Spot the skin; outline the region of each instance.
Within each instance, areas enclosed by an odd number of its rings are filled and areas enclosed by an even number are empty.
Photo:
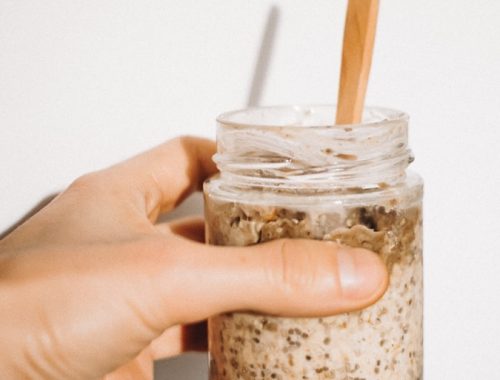
[[[252,310],[262,313],[287,316],[324,316],[364,308],[379,299],[387,288],[388,278],[385,266],[374,253],[361,249],[353,249],[332,243],[303,240],[278,240],[250,247],[216,247],[203,244],[203,221],[198,219],[181,220],[169,223],[156,223],[158,215],[172,211],[189,193],[201,189],[202,182],[217,171],[211,159],[216,150],[213,141],[182,136],[112,167],[80,177],[48,205],[0,241],[0,372],[4,378],[28,379],[152,379],[152,359],[175,355],[187,350],[205,349],[206,343],[203,320],[212,315],[233,310]]]

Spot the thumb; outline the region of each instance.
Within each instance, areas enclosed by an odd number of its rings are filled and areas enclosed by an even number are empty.
[[[165,285],[175,293],[175,307],[171,308],[173,323],[184,323],[200,320],[214,314],[235,310],[251,310],[273,315],[282,315],[297,317],[330,315],[359,309],[369,306],[382,296],[388,285],[388,275],[385,265],[375,253],[364,249],[341,246],[335,243],[309,240],[278,240],[247,247],[223,247],[203,245],[173,234],[170,247],[175,249],[175,266]]]

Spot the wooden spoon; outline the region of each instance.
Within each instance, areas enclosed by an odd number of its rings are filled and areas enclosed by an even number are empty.
[[[379,4],[379,0],[349,0],[348,4],[344,34],[342,58],[336,119],[336,124],[352,124],[359,123],[361,120],[371,63],[373,50]]]

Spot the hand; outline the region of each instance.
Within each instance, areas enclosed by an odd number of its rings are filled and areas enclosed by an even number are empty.
[[[176,354],[183,350],[204,345],[204,337],[199,335],[189,340],[189,329],[184,330],[184,345],[178,326],[200,321],[212,315],[232,310],[253,310],[274,315],[303,316],[329,315],[365,307],[376,301],[387,288],[388,278],[385,266],[374,253],[361,249],[351,249],[331,243],[303,240],[279,240],[250,247],[216,247],[203,244],[203,222],[199,220],[183,220],[170,223],[154,224],[160,214],[172,210],[192,191],[199,190],[204,179],[217,171],[211,159],[215,149],[211,141],[194,138],[178,138],[118,165],[79,178],[47,206],[0,242],[0,372],[4,378],[95,379],[114,371],[109,377],[121,377],[133,373],[134,379],[151,378],[151,360],[156,357]]]

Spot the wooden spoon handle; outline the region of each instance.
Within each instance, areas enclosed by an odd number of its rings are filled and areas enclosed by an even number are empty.
[[[336,121],[337,124],[348,124],[359,123],[361,120],[368,80],[372,58],[379,3],[379,0],[349,0],[348,4],[344,34],[341,70],[338,98]]]

